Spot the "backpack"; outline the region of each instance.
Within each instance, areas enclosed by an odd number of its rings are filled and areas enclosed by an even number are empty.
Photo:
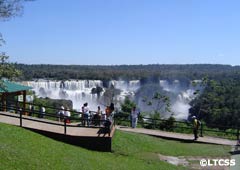
[[[193,125],[193,127],[197,129],[201,126],[201,122],[197,119],[195,119]]]
[[[199,120],[197,120],[197,127],[198,129],[201,125],[201,121]]]

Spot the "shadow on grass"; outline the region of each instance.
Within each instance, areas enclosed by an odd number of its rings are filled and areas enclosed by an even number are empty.
[[[42,135],[60,142],[62,142],[76,146],[78,146],[91,150],[107,152],[111,152],[111,146],[112,141],[111,137],[97,137],[81,136],[77,136],[67,135],[51,132],[35,129],[28,128],[24,128],[31,131]]]

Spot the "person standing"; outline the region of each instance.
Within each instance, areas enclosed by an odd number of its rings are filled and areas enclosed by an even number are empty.
[[[95,112],[97,113],[93,115],[93,124],[96,126],[100,126],[101,113],[101,109],[99,105],[97,111]]]
[[[84,103],[82,110],[83,110],[83,114],[84,118],[83,116],[84,120],[84,127],[86,122],[87,122],[87,126],[89,126],[89,110],[88,103]]]
[[[41,105],[40,107],[39,114],[39,118],[44,118],[45,114],[45,107]]]
[[[65,109],[63,105],[62,105],[60,110],[59,111],[59,122],[60,120],[62,122],[64,119],[65,110],[64,112]]]
[[[70,112],[68,107],[67,106],[65,112],[64,110],[64,115],[67,123],[70,123],[71,112]]]
[[[132,128],[136,128],[137,126],[138,119],[139,113],[136,109],[135,105],[132,109],[131,114],[131,124]]]
[[[195,117],[197,116],[193,116],[192,118],[193,122],[193,126],[194,140],[197,140],[198,138],[198,130],[200,125],[200,121]]]
[[[34,105],[30,104],[29,107],[29,116],[33,116],[34,112]]]

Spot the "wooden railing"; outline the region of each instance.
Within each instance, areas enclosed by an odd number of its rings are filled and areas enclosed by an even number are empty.
[[[100,119],[94,119],[93,116],[97,112],[93,111],[88,112],[90,113],[89,118],[82,118],[84,117],[82,112],[80,112],[73,110],[65,109],[62,111],[69,111],[71,114],[70,118],[64,115],[59,115],[57,112],[63,109],[45,106],[43,106],[46,110],[44,114],[40,111],[41,106],[35,104],[29,103],[25,103],[25,105],[29,106],[30,105],[34,106],[34,110],[30,110],[28,107],[24,109],[20,106],[24,104],[21,102],[15,101],[10,101],[9,104],[1,105],[0,106],[0,110],[3,111],[3,109],[8,112],[17,113],[15,114],[5,114],[4,112],[0,112],[1,115],[3,115],[11,117],[19,118],[19,124],[21,128],[23,125],[23,120],[27,120],[39,122],[53,125],[64,126],[64,134],[67,134],[67,127],[75,127],[96,128],[106,128],[110,130],[109,134],[111,133],[114,123],[114,114],[113,114],[109,117],[105,119],[101,117]],[[111,123],[110,127],[105,127],[106,119],[110,119]],[[40,118],[38,119],[34,118],[36,117]],[[52,121],[46,121],[48,120],[54,120]]]
[[[139,126],[144,128],[153,129],[158,129],[168,131],[176,131],[181,133],[184,132],[184,129],[190,131],[188,132],[192,132],[193,128],[192,126],[192,122],[188,121],[180,121],[165,119],[155,119],[142,116],[139,116],[138,121]],[[201,124],[199,128],[199,134],[202,138],[204,134],[212,133],[211,132],[215,133],[220,136],[222,136],[219,134],[229,134],[233,136],[236,136],[236,139],[239,140],[240,132],[239,133],[240,127],[231,126],[227,126],[211,125],[208,128],[205,124]],[[129,114],[119,113],[118,112],[115,116],[115,124],[121,124],[129,126],[131,125]],[[230,129],[232,131],[226,131]],[[215,128],[210,128],[210,127],[214,127]],[[225,130],[220,130],[223,129]]]
[[[94,120],[92,116],[88,119],[83,119],[83,112],[78,112],[74,110],[67,110],[71,112],[71,117],[67,117],[65,116],[61,117],[56,113],[62,108],[57,108],[44,106],[46,110],[45,115],[44,113],[44,118],[38,119],[34,119],[34,117],[40,117],[39,115],[41,114],[39,110],[41,106],[30,103],[26,103],[26,105],[32,105],[36,108],[33,111],[29,109],[22,110],[20,106],[22,102],[13,101],[11,105],[0,106],[0,111],[3,108],[7,109],[7,111],[17,113],[9,116],[14,117],[19,117],[19,125],[22,126],[22,120],[29,120],[48,124],[64,126],[64,134],[67,134],[67,127],[75,127],[98,128],[104,128],[105,119],[100,119],[98,123],[94,124]],[[180,129],[180,132],[184,132],[184,129],[190,132],[192,131],[192,123],[187,121],[172,121],[165,119],[154,119],[146,117],[140,116],[138,123],[141,127],[145,128],[154,129],[158,129],[168,131],[175,131]],[[212,132],[218,134],[229,134],[235,136],[237,140],[239,140],[240,132],[239,133],[240,127],[230,126],[226,126],[212,125],[209,127],[213,127],[216,129],[210,128],[203,124],[200,125],[199,132],[200,136],[207,134]],[[129,114],[117,113],[112,115],[110,118],[111,120],[111,124],[109,128],[111,133],[114,124],[122,124],[123,121],[125,126],[126,125],[130,126]],[[97,112],[94,111],[90,111],[90,116]],[[86,122],[89,121],[89,126],[82,122]],[[32,116],[22,116],[25,115],[29,115],[30,112]],[[49,119],[55,121],[45,121]],[[67,123],[69,119],[71,123]],[[231,129],[231,132],[226,130]],[[62,121],[58,122],[60,118]],[[4,114],[4,112],[0,113],[0,114]],[[8,113],[4,115],[9,115]]]

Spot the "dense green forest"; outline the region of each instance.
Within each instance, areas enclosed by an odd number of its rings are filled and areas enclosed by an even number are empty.
[[[15,64],[16,68],[22,71],[22,80],[29,80],[43,78],[63,80],[70,79],[78,79],[101,80],[116,80],[120,79],[127,80],[131,80],[136,79],[144,81],[145,79],[154,81],[159,79],[170,80],[192,80],[201,79],[206,76],[213,79],[221,79],[224,77],[231,77],[240,75],[240,66],[220,65],[201,64],[187,65],[161,65],[157,64],[147,65],[114,65],[110,66],[92,65],[35,65]]]
[[[240,126],[240,66],[220,65],[201,64],[189,65],[124,65],[102,66],[69,65],[35,65],[15,64],[15,67],[22,72],[21,80],[30,80],[42,78],[47,79],[56,79],[60,80],[75,79],[110,80],[114,79],[116,80],[120,79],[127,80],[139,79],[142,83],[151,81],[154,82],[159,82],[160,79],[165,80],[179,80],[184,83],[184,81],[189,83],[192,80],[203,80],[202,85],[203,89],[195,96],[197,96],[191,103],[190,115],[195,115],[210,126]]]
[[[231,78],[225,77],[221,80],[207,80],[203,92],[190,103],[192,107],[191,106],[190,113],[193,115],[197,115],[199,119],[200,119],[206,122],[208,126],[217,127],[222,126],[221,129],[228,129],[224,126],[236,127],[240,127],[240,77]]]

